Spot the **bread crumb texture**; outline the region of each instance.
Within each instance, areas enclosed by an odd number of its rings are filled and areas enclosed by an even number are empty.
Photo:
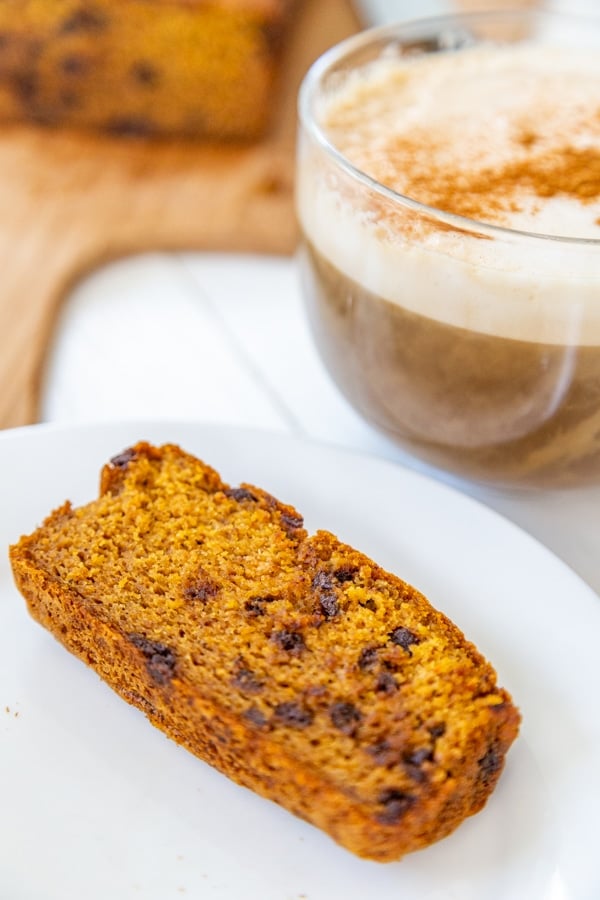
[[[518,732],[519,714],[506,691],[497,686],[495,672],[463,634],[419,592],[325,530],[308,537],[300,514],[255,485],[226,486],[214,470],[174,445],[157,447],[141,442],[113,459],[102,471],[100,498],[76,510],[68,502],[10,550],[14,576],[33,616],[169,736],[223,772],[328,832],[335,840],[360,856],[388,862],[447,835],[466,817],[480,810],[498,780],[508,748]]]

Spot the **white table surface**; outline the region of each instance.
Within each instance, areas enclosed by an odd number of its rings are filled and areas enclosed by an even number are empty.
[[[112,263],[80,283],[64,305],[47,368],[43,397],[42,420],[71,423],[132,419],[182,419],[231,424],[287,433],[384,457],[422,471],[427,470],[362,421],[336,389],[317,355],[304,317],[295,259],[213,254],[155,254]],[[433,472],[433,477],[450,483],[506,516],[543,542],[600,593],[600,487],[556,491],[518,492],[456,482],[452,477]]]
[[[42,418],[49,421],[76,422],[144,418],[178,418],[240,425],[284,432],[385,457],[421,470],[425,467],[407,457],[358,417],[333,385],[317,355],[304,318],[294,259],[193,254],[154,254],[109,265],[78,285],[65,305],[49,360],[43,397]],[[513,492],[460,483],[457,487],[506,516],[543,542],[600,593],[600,487],[563,491]],[[454,0],[355,0],[368,22],[383,23],[403,18],[452,11]],[[548,0],[547,7],[581,13],[600,13],[600,0]],[[433,477],[455,484],[451,477],[436,473]]]

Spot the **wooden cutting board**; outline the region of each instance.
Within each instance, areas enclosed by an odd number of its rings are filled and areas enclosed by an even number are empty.
[[[312,61],[334,43],[359,29],[359,21],[347,0],[304,0],[286,53],[272,128],[264,142],[246,147],[118,139],[22,126],[2,127],[0,135],[0,429],[35,422],[46,351],[60,304],[75,282],[94,267],[124,255],[153,250],[198,249],[291,254],[297,239],[292,197],[296,124],[296,98],[300,81]]]

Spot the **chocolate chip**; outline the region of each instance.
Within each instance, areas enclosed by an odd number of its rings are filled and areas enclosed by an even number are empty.
[[[334,594],[322,594],[319,598],[319,604],[321,612],[328,620],[334,617],[339,613],[340,609],[338,601]]]
[[[332,591],[334,587],[332,576],[324,570],[320,570],[312,579],[312,587],[316,590]]]
[[[480,769],[480,779],[487,782],[495,777],[502,767],[502,758],[496,746],[491,746],[484,755],[478,762]]]
[[[232,685],[244,693],[259,693],[264,687],[263,683],[256,677],[255,673],[251,670],[244,666],[240,666],[235,672],[231,680]]]
[[[338,600],[334,591],[334,583],[331,574],[324,570],[320,570],[312,579],[312,588],[319,593],[319,611],[326,619],[330,619],[334,617],[339,613],[340,609]]]
[[[157,68],[152,64],[146,61],[139,61],[134,63],[131,69],[131,73],[135,81],[144,86],[149,87],[153,87],[157,85],[160,79]]]
[[[343,701],[335,704],[330,708],[330,717],[333,725],[341,731],[350,736],[354,735],[358,725],[362,718],[361,714],[354,704]]]
[[[246,601],[244,605],[245,610],[252,615],[256,616],[260,616],[264,615],[264,607],[259,598]]]
[[[75,109],[81,105],[81,98],[78,94],[71,90],[65,90],[60,92],[59,101],[65,110],[70,110]]]
[[[378,675],[375,687],[376,692],[388,694],[394,693],[398,688],[398,684],[392,675],[386,671]]]
[[[297,515],[293,515],[286,513],[281,513],[281,521],[284,527],[292,529],[298,529],[303,527],[304,521],[302,516]]]
[[[297,703],[293,702],[284,702],[276,706],[274,710],[274,716],[283,724],[298,728],[304,728],[311,724],[313,719],[313,713],[309,710]]]
[[[145,659],[147,672],[158,685],[166,685],[174,676],[176,664],[176,656],[172,649],[162,643],[150,640],[143,635],[131,634],[127,637],[133,645],[142,652]]]
[[[271,636],[271,640],[282,649],[288,652],[295,654],[302,652],[305,648],[305,644],[303,636],[298,632],[283,630],[278,632],[274,632]]]
[[[105,15],[98,10],[90,9],[85,7],[76,11],[64,20],[60,28],[60,33],[64,34],[69,33],[85,31],[99,31],[104,29],[107,24],[107,19]]]
[[[261,596],[253,597],[246,601],[244,605],[245,610],[250,614],[254,616],[261,616],[265,614],[265,605],[275,601],[275,597],[271,595]]]
[[[427,780],[427,772],[422,769],[424,762],[432,761],[434,757],[432,749],[427,747],[423,747],[410,751],[406,751],[402,757],[404,768],[408,775],[415,781],[420,783]]]
[[[118,468],[126,468],[131,461],[136,457],[136,452],[134,448],[130,447],[119,454],[110,459],[110,464]]]
[[[414,765],[404,762],[403,767],[408,776],[415,782],[421,784],[427,781],[427,773],[419,766]]]
[[[107,132],[116,136],[144,138],[156,134],[156,127],[151,120],[143,117],[117,117],[109,121],[106,126]]]
[[[38,79],[36,73],[24,71],[14,73],[11,77],[11,84],[15,93],[23,103],[30,103],[35,97],[37,93],[39,85]]]
[[[383,804],[384,810],[375,816],[376,820],[383,824],[396,824],[406,813],[415,802],[415,798],[401,789],[390,788],[383,791],[378,798],[378,803]]]
[[[374,667],[377,662],[378,656],[378,647],[367,647],[362,650],[358,659],[358,667],[362,670],[368,670]]]
[[[392,747],[386,739],[381,739],[374,744],[367,748],[367,751],[372,758],[376,765],[385,767],[393,765],[399,761],[398,756],[398,751]]]
[[[429,732],[434,739],[436,739],[444,735],[446,731],[446,724],[442,722],[434,725],[429,728]]]
[[[192,602],[197,601],[205,602],[218,594],[220,587],[214,582],[207,578],[198,578],[197,580],[188,582],[183,591],[184,599]]]
[[[257,707],[253,706],[245,710],[244,717],[254,725],[260,727],[264,727],[267,723],[267,718]]]
[[[341,583],[349,582],[353,580],[358,570],[357,566],[342,566],[334,571],[333,575],[336,580]]]
[[[258,498],[249,490],[242,487],[236,487],[232,488],[226,488],[223,493],[228,497],[238,502],[246,500],[256,502]]]
[[[72,54],[62,59],[61,64],[61,69],[65,74],[75,76],[75,77],[83,75],[90,69],[91,62],[89,58],[80,54]]]
[[[411,645],[420,643],[420,639],[411,631],[407,628],[401,626],[396,628],[388,634],[390,639],[393,644],[400,646],[412,655],[410,648]]]
[[[410,765],[421,766],[426,761],[431,761],[433,758],[433,752],[431,748],[427,747],[423,747],[415,750],[405,752],[403,756],[404,761]]]

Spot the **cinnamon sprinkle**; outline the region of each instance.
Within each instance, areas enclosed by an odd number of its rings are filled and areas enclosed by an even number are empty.
[[[566,50],[549,57],[547,48],[526,43],[518,47],[468,49],[460,54],[410,62],[388,59],[343,90],[327,110],[327,129],[334,144],[360,169],[396,192],[440,210],[490,224],[509,225],[537,220],[559,226],[562,213],[543,209],[553,197],[569,199],[581,207],[580,213],[567,212],[565,227],[589,233],[596,229],[600,196],[600,109],[593,85],[600,74],[600,61],[594,56],[581,60],[581,72],[590,72],[590,79],[579,77],[580,59]]]
[[[563,196],[574,198],[586,205],[600,199],[600,149],[592,147],[578,148],[567,144],[521,155],[499,166],[467,169],[449,167],[436,157],[435,147],[425,148],[422,141],[403,137],[396,140],[390,149],[389,164],[389,186],[421,202],[447,212],[478,220],[492,221],[507,213],[521,211],[524,194],[540,198]],[[536,135],[530,134],[520,142],[529,149],[537,143]],[[398,186],[398,173],[402,173],[402,184]],[[387,179],[385,174],[379,179],[385,184]]]

